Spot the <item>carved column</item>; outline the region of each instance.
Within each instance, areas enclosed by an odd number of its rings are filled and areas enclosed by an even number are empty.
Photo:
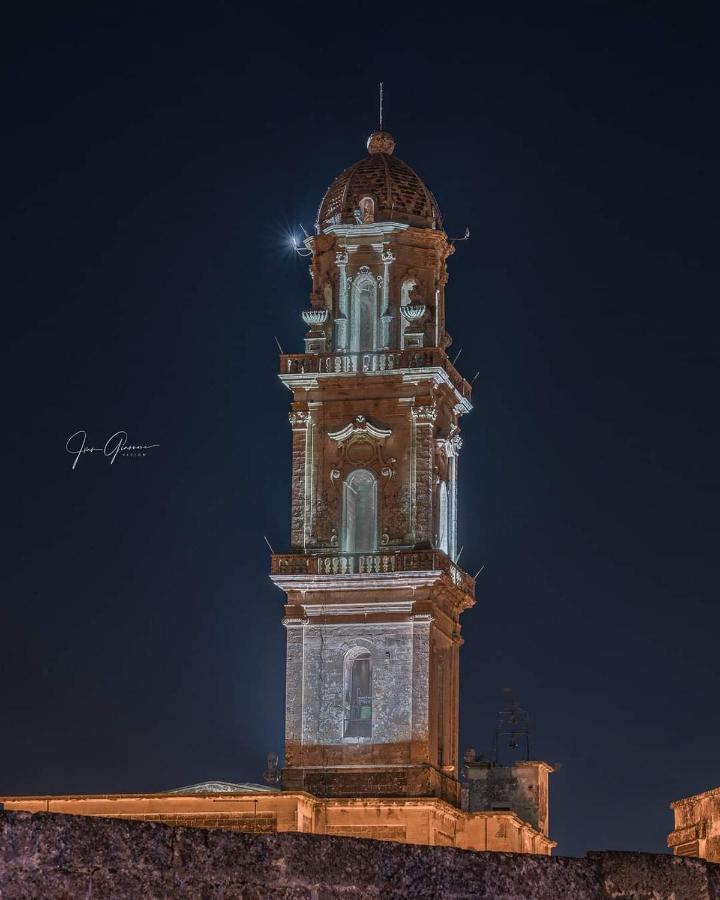
[[[431,545],[433,534],[433,483],[434,453],[433,438],[434,424],[438,414],[437,407],[433,404],[413,407],[412,412],[414,436],[414,473],[415,543]]]
[[[348,254],[345,252],[336,252],[336,264],[339,270],[338,314],[335,321],[335,349],[339,352],[345,352],[348,348],[348,283],[347,274]]]
[[[389,349],[390,343],[390,327],[393,317],[390,313],[390,304],[389,287],[390,283],[389,272],[390,265],[395,261],[394,255],[389,251],[382,253],[382,260],[384,267],[382,284],[381,321],[380,349]]]
[[[448,458],[448,534],[448,548],[451,559],[455,560],[457,553],[457,508],[458,486],[458,468],[459,452],[462,446],[462,438],[459,433],[455,433],[446,443],[446,450]]]
[[[307,438],[310,418],[309,413],[305,410],[298,408],[291,411],[289,415],[289,420],[293,433],[292,456],[292,487],[291,510],[291,547],[296,548],[304,548],[306,543],[306,499],[309,493],[308,470],[312,465],[312,460],[308,458],[309,449]]]

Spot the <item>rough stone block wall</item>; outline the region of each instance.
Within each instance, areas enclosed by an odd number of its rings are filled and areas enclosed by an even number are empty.
[[[538,779],[531,780],[531,776],[536,773],[531,770],[527,771],[509,766],[468,766],[469,774],[468,790],[469,798],[468,808],[471,812],[505,808],[514,810],[522,820],[530,822],[535,828],[540,828],[539,805]]]
[[[453,900],[678,900],[720,900],[720,866],[698,860],[661,855],[629,853],[591,853],[585,859],[555,858],[497,853],[474,853],[450,848],[414,846],[390,842],[298,834],[254,835],[176,828],[155,824],[48,814],[0,813],[0,895],[3,900],[26,898],[170,898],[302,900],[441,898]]]
[[[309,626],[305,629],[304,666],[304,691],[296,700],[304,699],[303,741],[307,746],[345,744],[349,747],[359,747],[363,742],[344,741],[343,732],[345,710],[344,687],[344,666],[346,654],[353,648],[361,647],[370,651],[372,662],[372,744],[409,744],[412,737],[412,624],[369,624],[359,623],[340,626]]]

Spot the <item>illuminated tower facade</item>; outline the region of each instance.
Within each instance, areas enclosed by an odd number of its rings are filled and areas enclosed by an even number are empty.
[[[471,410],[471,388],[446,357],[449,337],[445,329],[446,261],[452,250],[434,197],[415,172],[395,155],[393,138],[382,130],[368,138],[368,154],[335,179],[321,202],[314,235],[305,240],[312,280],[310,308],[301,314],[308,327],[303,354],[280,356],[280,377],[291,392],[292,490],[290,553],[273,555],[272,579],[288,595],[284,621],[287,631],[286,739],[283,787],[329,797],[438,797],[458,802],[458,713],[460,614],[474,603],[474,580],[454,563],[457,553],[458,458],[461,445],[459,418]]]

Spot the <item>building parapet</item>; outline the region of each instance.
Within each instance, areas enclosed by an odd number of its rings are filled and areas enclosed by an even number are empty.
[[[301,553],[273,554],[271,572],[272,576],[293,575],[330,576],[355,575],[372,575],[409,572],[422,572],[437,571],[448,577],[452,584],[471,597],[475,597],[475,579],[458,566],[443,552],[436,550],[388,551],[369,553],[349,553],[321,551],[313,554]]]
[[[323,353],[285,354],[280,355],[280,375],[325,374],[331,375],[356,374],[399,371],[406,369],[440,368],[447,374],[453,386],[463,399],[470,402],[472,391],[471,385],[462,377],[441,348],[430,347],[399,350]]]

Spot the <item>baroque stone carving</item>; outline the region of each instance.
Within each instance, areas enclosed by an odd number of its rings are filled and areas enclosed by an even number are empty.
[[[422,319],[425,314],[427,309],[425,304],[414,304],[412,305],[404,305],[400,307],[401,314],[406,321],[411,322],[416,322]]]
[[[300,428],[307,427],[309,419],[309,415],[307,412],[300,410],[292,410],[288,416],[289,422],[292,428]]]
[[[458,456],[461,449],[463,445],[463,437],[459,434],[455,434],[450,438],[449,442],[452,448],[452,451],[455,456]]]
[[[302,312],[302,318],[306,325],[310,327],[316,327],[326,323],[328,316],[328,309],[312,309],[310,310],[306,310]]]
[[[340,511],[341,488],[345,478],[355,469],[363,468],[374,472],[378,480],[381,508],[381,521],[384,521],[384,510],[386,487],[394,477],[396,461],[395,457],[385,457],[382,447],[387,438],[392,434],[392,429],[373,424],[364,415],[358,415],[343,428],[328,433],[328,437],[336,446],[335,458],[330,459],[329,479],[330,484],[326,494],[328,514],[331,520],[337,522]]]
[[[359,434],[364,434],[376,441],[384,440],[391,435],[392,431],[391,429],[380,428],[371,424],[363,415],[357,415],[354,420],[342,429],[335,432],[328,432],[329,438],[340,444]]]
[[[434,423],[437,418],[438,412],[437,406],[434,404],[417,406],[412,408],[412,415],[414,420],[419,423]]]

